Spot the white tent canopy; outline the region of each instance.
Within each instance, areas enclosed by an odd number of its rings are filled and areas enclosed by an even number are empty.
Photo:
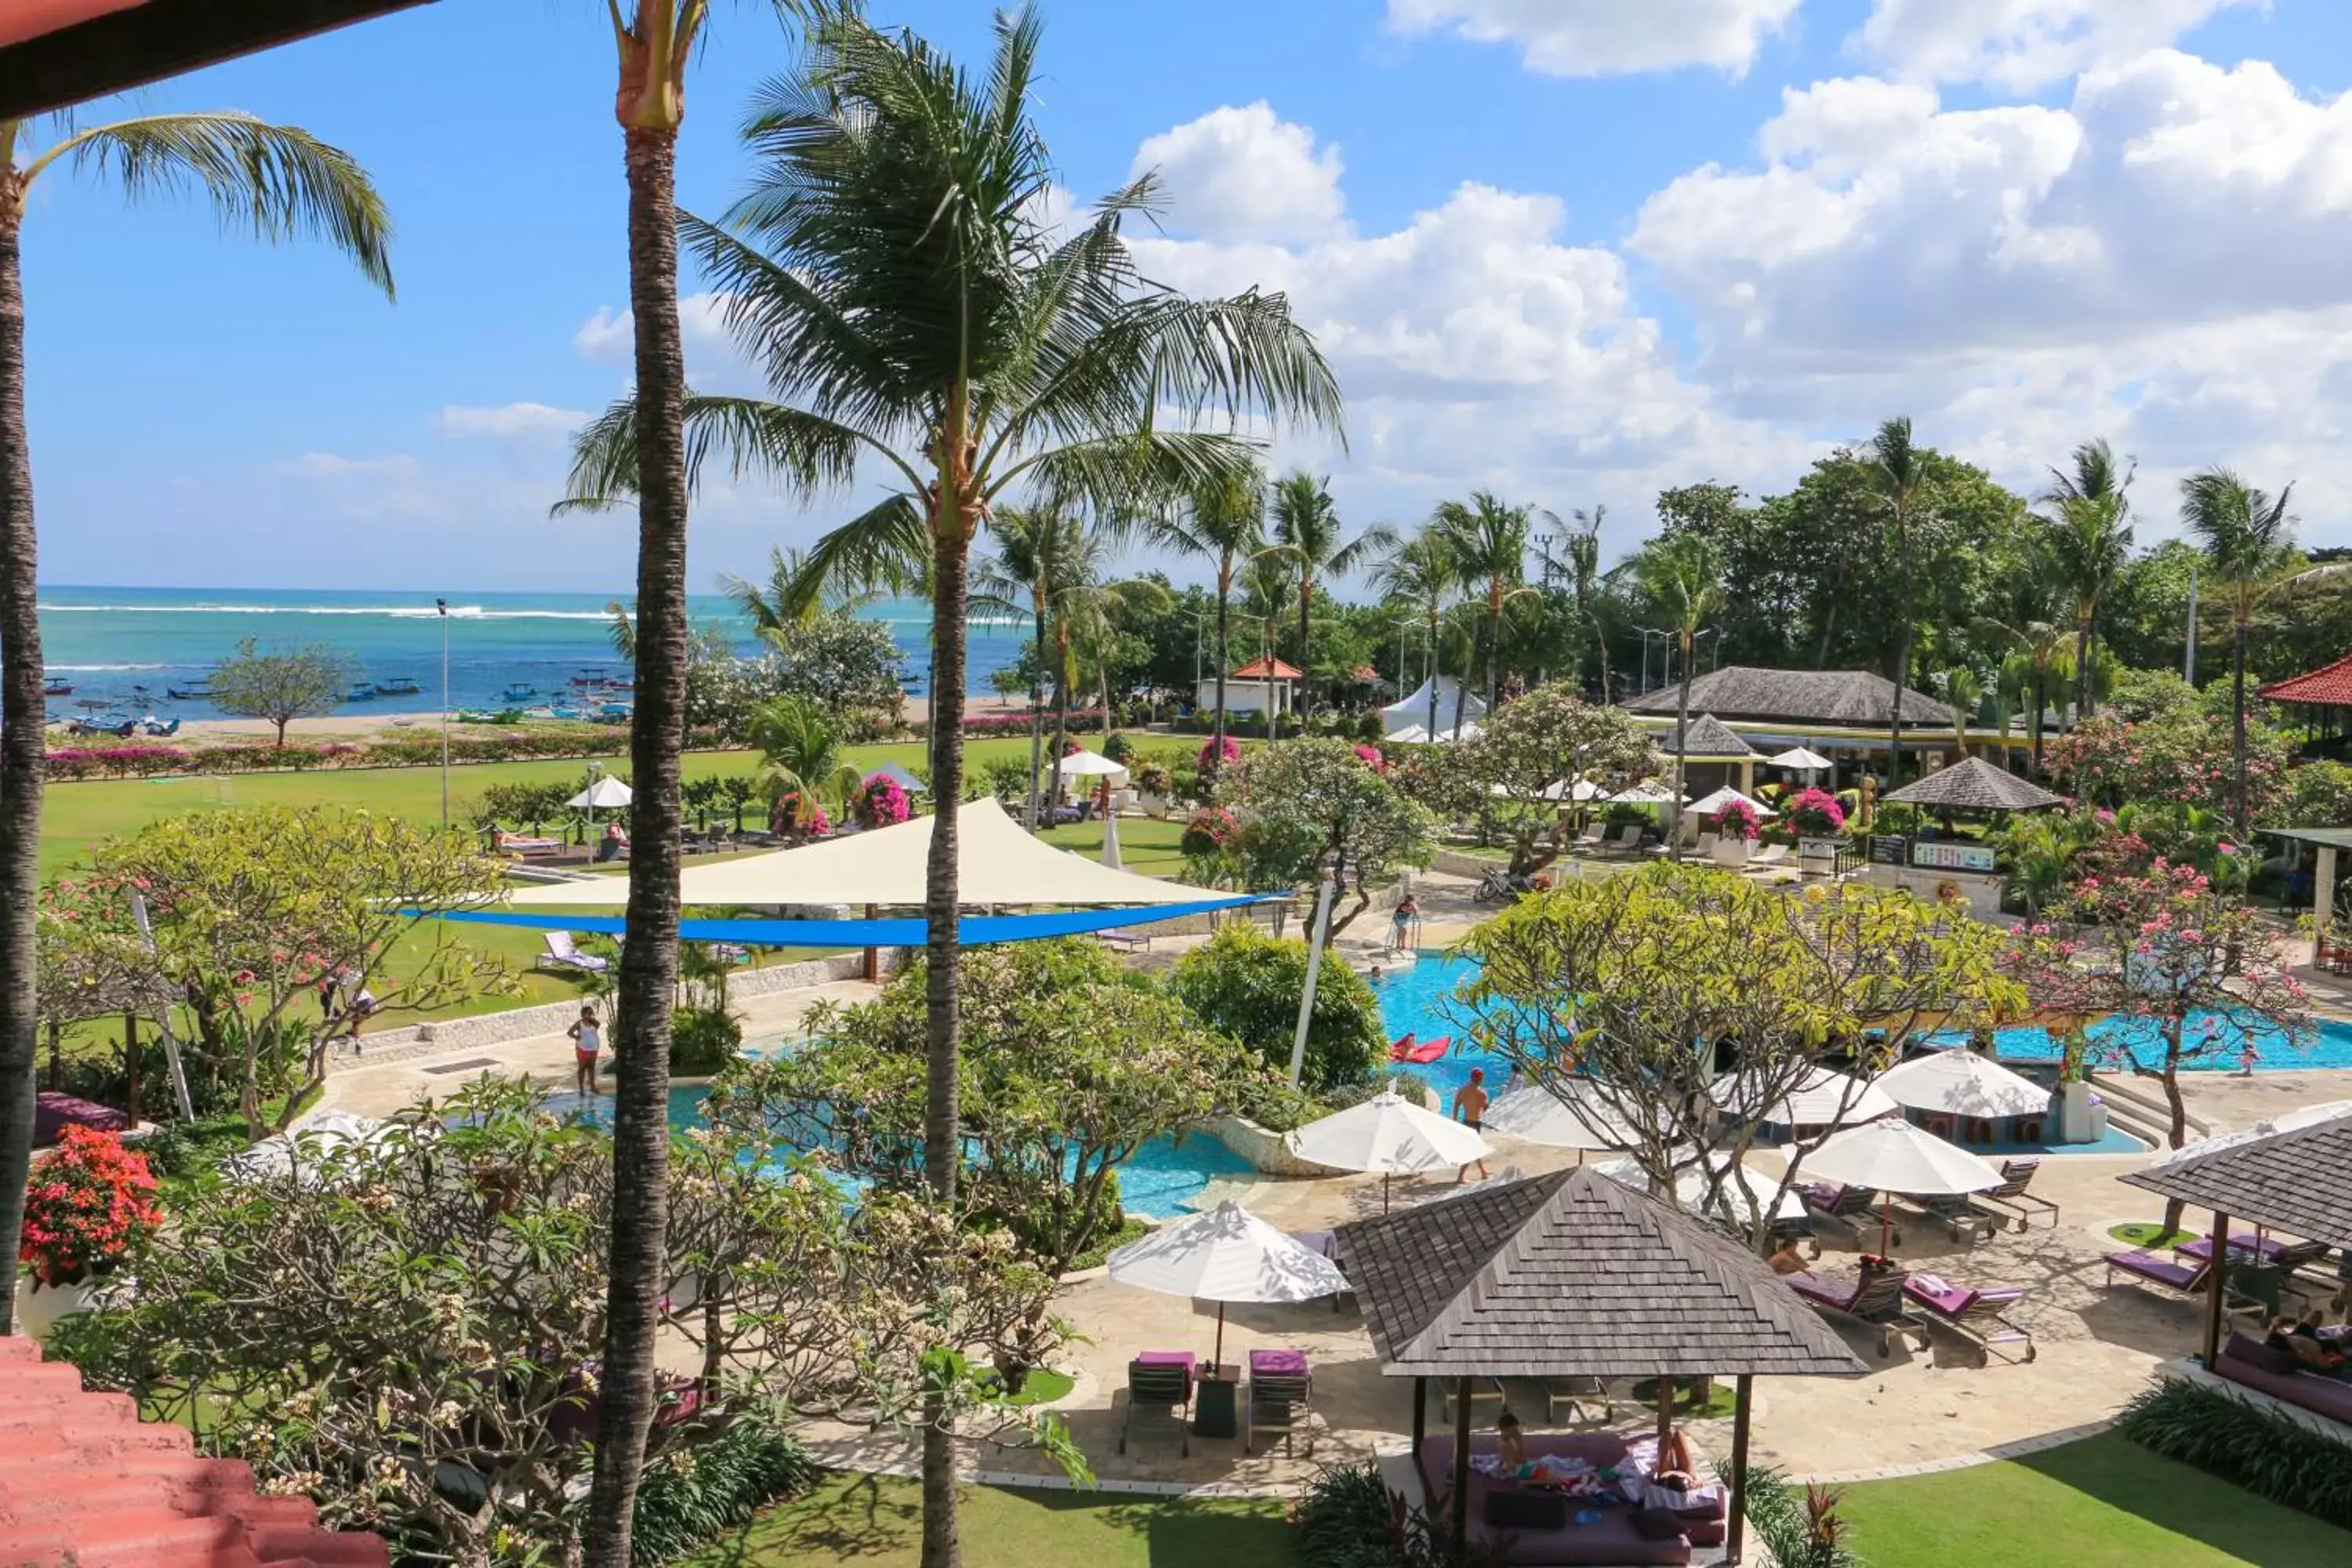
[[[1124,777],[1129,770],[1125,766],[1092,751],[1082,750],[1061,758],[1056,769],[1066,778],[1088,777]]]
[[[1779,815],[1774,808],[1744,794],[1735,787],[1727,784],[1709,794],[1686,808],[1691,815],[1703,818],[1721,813],[1736,801],[1745,803],[1755,814],[1759,820],[1770,818]]]
[[[575,808],[596,809],[617,809],[632,805],[633,792],[628,784],[610,775],[600,775],[593,783],[568,801],[567,805]]]
[[[1213,1360],[1222,1362],[1223,1306],[1227,1303],[1295,1303],[1327,1298],[1349,1289],[1338,1265],[1228,1199],[1211,1210],[1166,1226],[1112,1252],[1108,1258],[1109,1278],[1121,1283],[1165,1294],[1219,1303],[1218,1339]]]
[[[935,815],[788,849],[687,869],[681,879],[681,899],[688,907],[826,904],[907,906],[922,904]],[[960,892],[965,904],[1097,906],[1175,904],[1197,900],[1202,890],[1109,868],[1045,843],[1021,829],[992,797],[962,805],[958,813]],[[626,903],[627,878],[602,877],[517,889],[511,901],[520,908],[606,908]]]
[[[1463,737],[1468,739],[1473,733],[1472,722],[1486,716],[1486,705],[1475,693],[1465,693],[1452,677],[1438,676],[1425,679],[1413,693],[1381,709],[1384,732],[1391,741],[1419,742],[1430,740],[1428,727],[1433,686],[1436,702],[1437,737],[1449,740],[1454,734],[1456,700],[1459,694]],[[1405,734],[1408,730],[1421,731],[1416,736]]]
[[[2003,1118],[2042,1115],[2049,1107],[2050,1090],[1972,1050],[1954,1048],[1929,1052],[1891,1068],[1874,1080],[1874,1087],[1904,1108],[1979,1118]]]
[[[1725,1110],[1746,1120],[1767,1121],[1786,1126],[1853,1125],[1895,1113],[1899,1103],[1877,1087],[1829,1068],[1810,1069],[1795,1087],[1769,1104],[1761,1103],[1764,1087],[1735,1074],[1726,1074],[1710,1084],[1709,1096]]]
[[[1611,1108],[1579,1082],[1563,1084],[1559,1093],[1539,1084],[1517,1090],[1494,1100],[1483,1121],[1483,1131],[1513,1137],[1545,1147],[1590,1151],[1623,1149],[1634,1146],[1639,1138]]]
[[[1832,761],[1804,747],[1799,746],[1765,759],[1767,765],[1781,768],[1811,772],[1829,769],[1833,766]]]

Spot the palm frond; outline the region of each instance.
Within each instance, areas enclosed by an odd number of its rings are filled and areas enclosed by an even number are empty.
[[[698,491],[705,466],[715,456],[724,459],[733,479],[756,475],[780,483],[791,493],[803,496],[851,480],[860,454],[877,450],[904,470],[899,458],[856,430],[803,411],[754,398],[688,395],[684,405],[689,493]],[[573,436],[573,464],[566,494],[556,511],[606,507],[636,493],[635,405],[632,397],[616,402]]]

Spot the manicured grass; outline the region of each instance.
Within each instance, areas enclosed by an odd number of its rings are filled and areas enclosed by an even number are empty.
[[[1247,1500],[1183,1500],[1090,1493],[1019,1491],[977,1487],[965,1489],[960,1515],[963,1562],[972,1568],[1278,1568],[1298,1562],[1280,1501]],[[836,1475],[806,1496],[772,1510],[751,1526],[683,1561],[693,1568],[912,1568],[919,1563],[920,1531],[919,1483],[903,1479]]]
[[[2159,1222],[2130,1222],[2109,1226],[2107,1235],[2127,1247],[2149,1250],[2168,1249],[2197,1239],[2197,1233],[2179,1230],[2167,1232]]]
[[[1696,1384],[1689,1380],[1676,1380],[1672,1395],[1675,1412],[1693,1418],[1727,1417],[1733,1414],[1737,1401],[1734,1388],[1727,1383],[1715,1382],[1708,1384],[1706,1407],[1703,1412],[1697,1408]],[[1654,1410],[1657,1397],[1656,1379],[1643,1379],[1632,1384],[1632,1396],[1637,1403]]]
[[[1160,820],[1122,816],[1118,827],[1123,868],[1139,875],[1180,879],[1185,868],[1180,847],[1184,823],[1174,816]],[[1098,859],[1104,843],[1105,825],[1098,821],[1048,828],[1040,837],[1057,847]]]
[[[2118,1436],[2108,1434],[2010,1461],[1925,1476],[1842,1488],[1851,1545],[1870,1568],[1949,1568],[1955,1564],[2000,1564],[2004,1568],[2337,1568],[2352,1560],[2352,1534],[2262,1500],[2210,1475],[2158,1457]]]

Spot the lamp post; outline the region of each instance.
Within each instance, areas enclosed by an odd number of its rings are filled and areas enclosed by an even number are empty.
[[[446,598],[436,596],[436,606],[442,635],[441,679],[441,818],[445,835],[449,827],[449,789],[450,731],[449,629],[448,606]]]
[[[1643,658],[1642,691],[1644,695],[1653,689],[1649,680],[1648,649],[1653,637],[1664,640],[1671,637],[1668,632],[1653,628],[1637,626],[1633,627],[1643,637]]]

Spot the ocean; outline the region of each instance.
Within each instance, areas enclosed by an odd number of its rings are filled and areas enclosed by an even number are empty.
[[[342,712],[439,710],[443,624],[432,595],[361,590],[224,590],[44,586],[39,593],[45,660],[52,683],[72,688],[48,699],[56,718],[218,718],[218,710],[200,697],[171,698],[171,689],[200,687],[215,663],[247,637],[268,647],[325,643],[345,657],[353,684],[415,682],[416,692],[352,700]],[[450,707],[492,709],[547,703],[573,694],[575,677],[625,678],[629,668],[609,644],[608,596],[582,594],[453,594],[446,621]],[[913,696],[927,691],[929,611],[920,602],[893,600],[859,612],[888,626],[900,651],[902,679]],[[970,691],[992,693],[991,676],[1017,660],[1026,626],[977,621],[971,627]],[[694,622],[730,629],[747,657],[760,648],[731,601],[719,595],[695,595],[688,602]],[[530,687],[530,696],[509,698],[509,688]]]

